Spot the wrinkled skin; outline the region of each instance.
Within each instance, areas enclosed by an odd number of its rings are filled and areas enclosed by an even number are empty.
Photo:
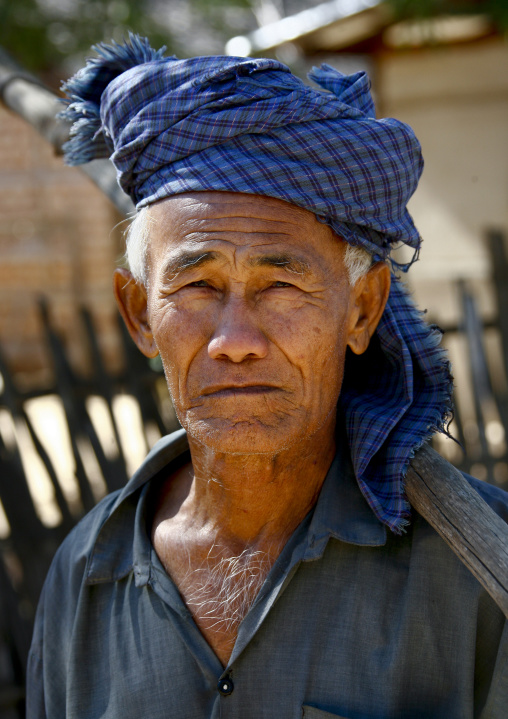
[[[142,352],[150,358],[160,353],[175,410],[188,435],[192,461],[167,478],[157,495],[152,523],[152,541],[161,561],[186,600],[194,595],[193,572],[215,561],[253,551],[264,553],[266,573],[293,531],[314,504],[334,455],[335,412],[342,381],[347,346],[357,354],[364,352],[382,314],[389,291],[389,270],[380,262],[351,288],[344,262],[345,245],[328,226],[320,223],[312,213],[276,199],[243,194],[210,192],[178,195],[150,207],[151,226],[148,253],[148,288],[136,283],[126,270],[116,270],[115,295],[129,331]],[[200,629],[225,665],[236,639],[236,627],[225,630],[211,624],[195,608],[189,607]]]
[[[153,223],[149,252],[149,284],[146,315],[151,332],[142,334],[141,350],[150,356],[160,353],[178,418],[191,435],[211,448],[237,453],[277,452],[320,430],[334,412],[341,386],[346,345],[361,353],[370,335],[366,317],[361,316],[343,264],[345,244],[311,213],[278,200],[226,193],[198,193],[165,200],[151,208]]]

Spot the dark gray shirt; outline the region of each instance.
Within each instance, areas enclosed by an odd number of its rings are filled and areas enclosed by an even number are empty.
[[[229,665],[224,668],[198,629],[152,547],[147,526],[147,496],[150,486],[173,469],[189,449],[184,432],[180,431],[160,441],[125,489],[104,499],[71,533],[55,557],[40,602],[29,663],[28,718],[189,719],[322,719],[337,717],[352,719],[503,719],[508,717],[508,638],[502,613],[469,572],[421,517],[416,514],[406,535],[399,537],[388,533],[369,508],[356,483],[346,451],[339,451],[330,469],[316,505],[289,540],[241,625]],[[505,493],[473,480],[474,486],[498,512],[508,517],[508,501]]]

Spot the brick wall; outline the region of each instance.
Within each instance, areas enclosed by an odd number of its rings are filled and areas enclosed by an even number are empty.
[[[47,371],[48,362],[38,316],[37,299],[41,294],[48,300],[55,326],[65,338],[72,359],[77,368],[84,369],[84,354],[81,339],[82,333],[77,318],[77,309],[82,303],[91,309],[99,329],[101,345],[111,366],[117,364],[117,338],[115,330],[115,309],[111,286],[112,271],[122,251],[121,232],[112,229],[120,219],[109,202],[78,169],[66,167],[37,133],[20,118],[0,107],[0,344],[12,371],[30,373]]]

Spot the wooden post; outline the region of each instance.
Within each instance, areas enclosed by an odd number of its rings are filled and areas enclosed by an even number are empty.
[[[508,618],[508,526],[472,488],[460,472],[426,444],[416,454],[410,464],[405,481],[406,494],[411,504],[442,537],[493,598]]]

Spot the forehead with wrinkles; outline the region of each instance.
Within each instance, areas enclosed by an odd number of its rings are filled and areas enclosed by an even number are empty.
[[[221,252],[233,252],[235,259],[239,258],[249,266],[272,265],[282,265],[288,270],[302,275],[310,273],[322,265],[324,270],[330,259],[330,251],[338,260],[342,258],[343,243],[327,225],[319,222],[313,213],[275,198],[238,193],[202,192],[171,197],[150,207],[149,269],[161,269],[170,275],[208,261],[221,258]],[[206,248],[213,243],[214,251]]]

